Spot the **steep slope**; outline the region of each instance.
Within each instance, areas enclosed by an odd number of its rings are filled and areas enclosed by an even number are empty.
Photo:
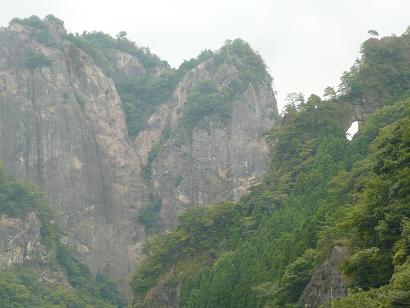
[[[18,182],[6,174],[2,162],[0,162],[0,286],[1,293],[0,300],[1,307],[84,307],[88,305],[98,307],[125,307],[126,303],[115,285],[100,274],[94,280],[90,274],[89,269],[74,258],[71,251],[66,245],[59,241],[60,232],[54,221],[53,213],[34,186],[27,182]]]
[[[350,104],[354,111],[354,118],[361,121],[374,111],[387,104],[406,98],[410,95],[409,91],[410,85],[410,55],[408,51],[410,47],[409,28],[402,36],[390,36],[379,38],[371,38],[363,43],[361,49],[362,57],[348,71],[344,72],[341,78],[341,83],[339,87],[339,94],[341,98]]]
[[[47,195],[47,199],[55,208],[58,221],[69,243],[74,247],[78,255],[94,272],[103,271],[112,275],[122,276],[130,270],[128,254],[141,233],[133,219],[137,212],[143,184],[138,179],[138,168],[133,150],[128,141],[125,118],[115,86],[82,50],[77,48],[64,39],[65,31],[60,22],[50,18],[43,22],[36,19],[32,26],[16,21],[0,31],[0,78],[1,82],[0,105],[0,157],[17,177],[34,180]],[[45,34],[49,35],[45,43],[41,39]]]
[[[50,15],[43,20],[36,17],[13,20],[7,28],[0,29],[0,158],[11,172],[19,178],[29,179],[37,183],[56,213],[56,219],[66,242],[73,248],[77,257],[91,268],[92,273],[103,272],[117,279],[126,279],[128,273],[133,271],[144,240],[153,233],[166,231],[176,226],[176,217],[184,209],[196,203],[216,202],[227,199],[237,200],[253,182],[259,180],[266,169],[267,151],[263,133],[278,123],[276,103],[270,84],[271,80],[261,59],[246,43],[239,40],[229,42],[218,52],[205,51],[197,58],[183,63],[180,68],[174,69],[144,48],[138,48],[122,34],[115,39],[103,33],[67,34],[62,21]]]
[[[152,202],[146,209],[147,214],[157,211],[158,217],[144,222],[150,228],[156,228],[162,231],[175,227],[177,223],[177,216],[185,209],[195,204],[218,202],[224,200],[236,200],[247,191],[251,184],[259,181],[267,167],[267,158],[268,150],[265,140],[264,133],[277,124],[279,120],[276,103],[271,86],[271,79],[260,56],[254,53],[248,44],[240,40],[226,42],[224,47],[214,53],[209,52],[206,58],[183,75],[170,99],[162,105],[148,118],[146,126],[137,136],[135,143],[136,151],[143,166],[143,175],[148,185],[152,187]],[[141,215],[141,221],[148,218]]]
[[[314,94],[305,102],[287,107],[280,126],[268,134],[272,143],[270,168],[260,184],[255,186],[236,203],[226,202],[186,211],[180,218],[180,224],[173,232],[153,238],[147,242],[144,252],[146,257],[133,279],[134,307],[304,307],[315,307],[327,303],[333,307],[398,307],[407,305],[409,300],[408,260],[410,253],[408,242],[409,196],[409,88],[409,52],[410,32],[399,37],[371,39],[363,44],[363,57],[350,72],[344,74],[339,94],[324,101]],[[362,121],[359,131],[351,142],[346,140],[345,130],[354,119]],[[348,294],[346,300],[329,301]]]

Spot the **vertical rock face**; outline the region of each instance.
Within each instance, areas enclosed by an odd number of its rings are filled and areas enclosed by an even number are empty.
[[[151,139],[158,140],[164,135],[164,131],[171,130],[170,137],[162,142],[162,146],[151,163],[152,183],[153,189],[161,199],[161,230],[175,227],[178,215],[185,209],[194,204],[213,203],[225,200],[236,200],[246,192],[249,187],[260,179],[266,169],[268,149],[264,139],[264,133],[275,125],[278,121],[275,98],[268,82],[259,84],[255,87],[249,85],[244,92],[227,103],[229,110],[229,117],[223,119],[206,116],[202,119],[191,129],[187,131],[181,122],[190,91],[198,82],[211,81],[219,88],[223,89],[235,78],[237,73],[234,67],[222,65],[212,69],[213,61],[208,61],[188,73],[178,86],[171,101],[152,115],[148,122],[150,126],[137,137],[136,146],[142,145],[140,155],[143,163],[147,164],[146,159],[147,154],[156,144]],[[212,75],[208,72],[213,69]]]
[[[346,297],[348,292],[346,283],[341,274],[337,268],[347,256],[347,251],[346,247],[339,246],[335,246],[332,251],[331,255],[329,257],[314,273],[309,283],[304,290],[301,300],[306,307],[316,308],[334,299]]]
[[[8,170],[16,176],[34,181],[46,193],[46,197],[56,212],[57,221],[64,235],[62,239],[73,247],[78,257],[89,266],[94,273],[101,271],[118,279],[123,278],[133,270],[141,245],[146,236],[146,229],[139,218],[141,210],[151,206],[154,198],[160,199],[159,232],[176,226],[178,213],[191,204],[238,199],[254,181],[258,180],[266,169],[268,151],[262,134],[276,124],[278,117],[274,95],[268,77],[253,84],[249,81],[226,103],[227,113],[226,119],[206,115],[189,128],[184,126],[183,118],[189,96],[198,84],[205,81],[211,82],[219,92],[227,88],[239,75],[236,65],[216,62],[213,58],[201,62],[183,74],[169,99],[158,105],[134,140],[130,141],[121,99],[116,89],[115,80],[126,76],[143,76],[147,70],[137,56],[116,50],[110,50],[114,70],[110,79],[84,51],[68,40],[64,28],[60,25],[45,19],[53,44],[36,37],[36,28],[13,21],[9,27],[0,29],[0,160],[4,160]],[[154,76],[170,69],[165,65],[154,70]],[[143,177],[148,170],[150,177]]]
[[[41,270],[41,280],[46,281],[55,285],[62,285],[71,289],[71,287],[66,276],[60,267],[54,264],[50,266],[50,260],[55,258],[55,252],[49,250],[41,241],[41,222],[38,216],[35,212],[29,212],[22,218],[16,218],[10,217],[4,214],[0,214],[0,270],[3,270],[10,266],[35,264],[36,268]]]
[[[135,166],[135,155],[128,142],[122,106],[113,81],[106,77],[81,50],[66,44],[59,49],[45,46],[31,39],[30,28],[13,22],[9,28],[0,30],[0,159],[4,160],[9,170],[20,177],[34,180],[47,194],[47,198],[56,210],[59,224],[66,235],[65,240],[75,248],[80,258],[89,265],[94,272],[101,271],[121,276],[132,269],[127,256],[141,233],[133,219],[138,208],[137,200],[141,200],[137,170]],[[29,53],[41,54],[49,60],[49,65],[28,66]]]

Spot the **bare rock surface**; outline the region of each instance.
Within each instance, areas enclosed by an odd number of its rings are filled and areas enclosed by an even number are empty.
[[[3,269],[11,265],[21,264],[31,261],[35,255],[41,258],[46,258],[45,248],[40,241],[41,237],[40,232],[40,222],[35,213],[31,212],[23,219],[10,217],[6,215],[0,215],[0,269]]]
[[[138,187],[138,169],[135,164],[135,154],[129,143],[122,105],[113,81],[107,77],[84,52],[66,43],[61,50],[40,44],[30,38],[25,27],[13,23],[9,28],[0,29],[0,159],[4,160],[8,169],[16,176],[34,181],[44,191],[49,202],[55,208],[59,225],[66,236],[66,241],[75,248],[78,256],[95,272],[102,271],[119,278],[132,270],[131,260],[135,259],[134,247],[139,235],[138,226],[134,220],[143,189]],[[33,68],[26,67],[27,53],[31,50],[42,53],[51,61],[51,65]]]
[[[278,122],[276,102],[269,80],[251,85],[230,103],[230,119],[223,124],[210,117],[205,118],[188,133],[180,130],[181,117],[190,91],[199,81],[210,80],[222,89],[237,76],[236,66],[224,63],[212,66],[212,59],[198,64],[182,76],[169,99],[160,104],[147,120],[142,131],[131,141],[128,134],[123,104],[116,87],[115,80],[124,76],[144,76],[146,69],[138,57],[119,50],[111,50],[114,70],[110,79],[91,57],[66,38],[66,31],[62,26],[48,22],[51,35],[58,45],[54,46],[40,42],[32,37],[35,29],[13,21],[8,28],[0,28],[0,158],[14,176],[36,182],[56,213],[56,220],[63,233],[62,240],[74,248],[77,257],[89,266],[93,273],[102,272],[118,279],[124,279],[133,271],[147,233],[138,218],[141,209],[149,204],[152,195],[157,194],[161,200],[160,232],[176,227],[178,214],[191,205],[238,199],[251,185],[259,180],[267,168],[268,149],[263,134]],[[152,164],[150,182],[143,178],[143,169],[152,150],[158,143],[162,143],[161,151]],[[28,63],[30,52],[43,55],[48,61],[35,65]],[[169,69],[166,64],[153,70],[157,76]],[[167,129],[176,132],[169,139],[162,140]],[[15,254],[17,260],[23,256]]]
[[[334,299],[345,297],[348,295],[348,289],[346,283],[342,275],[338,270],[338,266],[344,261],[347,256],[347,248],[340,246],[334,246],[330,256],[315,270],[309,283],[306,287],[302,295],[301,300],[304,303],[305,307],[316,308]]]

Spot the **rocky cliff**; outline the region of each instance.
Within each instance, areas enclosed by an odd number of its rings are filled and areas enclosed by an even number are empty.
[[[50,31],[55,41],[61,44],[58,48],[41,43],[32,37],[40,30],[15,22],[0,31],[0,78],[1,82],[0,101],[0,156],[12,174],[35,181],[47,194],[47,198],[55,209],[60,227],[66,236],[66,241],[74,247],[78,255],[94,272],[101,271],[123,275],[132,268],[128,262],[128,251],[138,239],[138,226],[133,220],[140,200],[138,175],[134,152],[129,144],[122,106],[113,81],[104,74],[83,51],[72,46],[61,38],[60,32]]]
[[[270,85],[271,81],[263,66],[260,79],[245,70],[254,65],[245,61],[261,58],[248,48],[245,53],[237,52],[235,43],[183,70],[175,71],[161,61],[158,65],[147,64],[146,52],[129,52],[129,40],[112,39],[128,48],[106,47],[97,48],[84,38],[67,34],[61,21],[49,15],[43,21],[36,18],[12,21],[8,27],[0,29],[0,160],[4,160],[7,168],[18,177],[32,180],[38,184],[55,210],[58,223],[64,235],[63,240],[73,247],[78,257],[89,266],[94,273],[101,271],[119,279],[132,271],[142,243],[148,234],[173,228],[176,224],[176,217],[183,209],[194,204],[238,199],[252,183],[259,180],[266,168],[267,145],[262,134],[277,123],[278,118],[275,99]],[[151,104],[148,100],[149,111],[142,112],[143,116],[135,120],[130,116],[129,105],[124,105],[124,100],[143,100],[138,95],[130,99],[128,93],[120,90],[120,82],[127,78],[134,78],[134,86],[142,78],[161,78],[167,74],[175,77],[168,94]],[[139,120],[136,134],[129,134],[129,126]],[[203,84],[212,84],[207,94],[199,91]],[[213,101],[210,110],[203,112],[203,102]]]
[[[171,98],[148,118],[146,127],[136,138],[135,147],[143,168],[145,178],[151,185],[155,201],[160,204],[159,214],[161,231],[176,227],[178,214],[193,204],[213,203],[225,200],[238,200],[249,187],[260,179],[267,167],[268,148],[263,135],[278,122],[276,102],[270,85],[271,81],[267,75],[255,86],[249,83],[233,95],[228,94],[232,86],[241,76],[242,59],[238,59],[239,64],[216,63],[215,55],[187,72],[178,84]],[[212,104],[216,104],[210,108],[220,109],[217,113],[201,109],[199,104]]]
[[[26,266],[36,264],[40,271],[39,279],[48,283],[71,288],[67,278],[62,269],[52,264],[51,259],[55,258],[52,252],[42,243],[41,228],[41,224],[40,220],[35,212],[28,212],[23,219],[11,217],[5,214],[0,214],[0,270],[4,270],[12,266]]]

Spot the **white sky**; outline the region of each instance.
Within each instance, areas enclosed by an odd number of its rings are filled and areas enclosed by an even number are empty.
[[[241,0],[132,0],[5,0],[1,0],[0,25],[6,26],[13,17],[27,17],[34,14],[43,17],[49,13],[64,20],[69,31],[76,32],[100,30],[114,35],[122,30],[127,31],[128,37],[140,46],[146,46],[159,56],[174,66],[178,66],[183,60],[196,57],[202,49],[218,49],[226,39],[242,38],[250,43],[254,49],[258,50],[267,64],[274,79],[274,87],[278,94],[278,98],[280,105],[288,92],[302,92],[308,95],[314,93],[321,95],[326,86],[337,86],[342,72],[350,67],[359,54],[360,44],[368,37],[367,30],[376,29],[381,35],[400,34],[410,25],[410,0]]]

